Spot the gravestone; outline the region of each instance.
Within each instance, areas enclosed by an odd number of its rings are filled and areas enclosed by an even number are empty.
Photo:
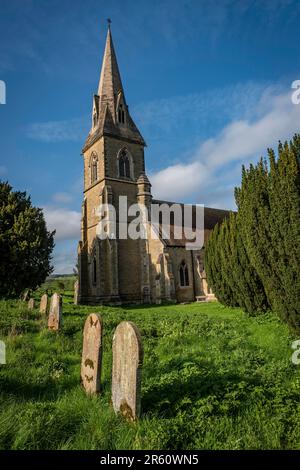
[[[74,284],[74,304],[77,305],[78,305],[78,301],[79,287],[79,282],[77,279]]]
[[[29,310],[33,310],[35,307],[35,301],[32,297],[30,300],[29,298],[28,304],[28,308]]]
[[[113,338],[113,357],[112,380],[112,400],[114,411],[122,415],[132,421],[139,417],[141,409],[141,379],[143,356],[143,350],[141,336],[139,331],[135,325],[131,322],[123,321],[118,326],[115,331]]]
[[[26,302],[27,301],[28,301],[29,294],[29,290],[26,290],[22,295],[22,301]]]
[[[42,298],[41,296],[39,312],[43,314],[46,314],[47,312],[48,301],[48,297],[47,294],[43,294]]]
[[[61,297],[59,294],[55,293],[51,297],[49,314],[48,321],[48,329],[57,331],[60,328],[62,319],[62,306]]]
[[[102,337],[103,325],[101,317],[96,314],[90,314],[87,318],[84,326],[83,339],[83,344],[81,368],[81,382],[87,393],[94,394],[100,392],[101,382],[102,345]]]

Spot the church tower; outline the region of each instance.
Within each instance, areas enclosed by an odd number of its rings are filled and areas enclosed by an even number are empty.
[[[107,239],[101,240],[97,237],[96,230],[99,220],[98,209],[100,204],[107,203],[114,205],[118,214],[119,196],[127,196],[128,206],[139,201],[145,178],[144,148],[146,144],[129,112],[122,83],[109,24],[97,95],[93,97],[91,121],[91,129],[82,150],[84,165],[84,198],[82,206],[81,240],[78,247],[79,291],[79,301],[83,303],[111,303],[141,301],[143,294],[149,288],[142,279],[148,279],[141,258],[145,253],[145,243],[139,240]],[[147,186],[147,194],[151,199],[150,182]]]

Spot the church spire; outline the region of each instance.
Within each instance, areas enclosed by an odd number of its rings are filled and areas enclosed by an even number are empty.
[[[126,101],[114,47],[112,37],[110,25],[111,20],[108,20],[108,28],[104,53],[97,95],[94,95],[92,118],[92,128],[86,141],[83,149],[84,151],[88,148],[99,138],[105,135],[114,136],[123,140],[135,142],[145,146],[145,142],[137,127],[131,118]]]
[[[125,97],[118,65],[113,43],[110,26],[111,20],[108,20],[108,28],[105,48],[101,72],[98,90],[98,94],[100,101],[100,107],[107,103],[114,121],[116,123],[116,116],[118,99],[121,95],[125,105]]]

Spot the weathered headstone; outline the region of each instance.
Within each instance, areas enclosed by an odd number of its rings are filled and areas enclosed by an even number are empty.
[[[35,307],[35,300],[32,298],[30,298],[28,302],[28,308],[29,310],[33,310]]]
[[[47,310],[48,302],[48,298],[47,294],[43,294],[42,298],[41,296],[39,312],[43,314],[46,314]]]
[[[100,392],[101,384],[101,374],[102,352],[102,337],[103,325],[101,317],[96,314],[90,314],[87,318],[85,323],[83,335],[83,345],[81,369],[81,382],[87,393],[91,393],[92,394]]]
[[[49,314],[48,321],[48,329],[53,330],[59,330],[60,326],[61,326],[62,316],[62,308],[61,297],[58,293],[54,293],[51,298]]]
[[[112,400],[114,411],[121,414],[128,419],[132,421],[139,417],[141,409],[141,378],[143,358],[143,347],[140,333],[136,326],[131,322],[124,321],[119,324],[115,331],[113,338],[113,357],[112,380]]]
[[[79,287],[79,282],[77,279],[74,284],[74,304],[77,305],[78,303]]]
[[[28,301],[29,294],[29,290],[28,289],[24,291],[26,292],[23,292],[22,296],[21,297],[23,302],[24,300],[24,302]]]

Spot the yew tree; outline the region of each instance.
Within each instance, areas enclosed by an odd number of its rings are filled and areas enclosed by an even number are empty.
[[[2,298],[19,296],[24,289],[34,289],[41,284],[52,271],[51,260],[51,256],[54,246],[54,236],[55,232],[48,232],[42,209],[33,207],[30,197],[24,192],[14,191],[8,182],[0,182],[0,296]]]

